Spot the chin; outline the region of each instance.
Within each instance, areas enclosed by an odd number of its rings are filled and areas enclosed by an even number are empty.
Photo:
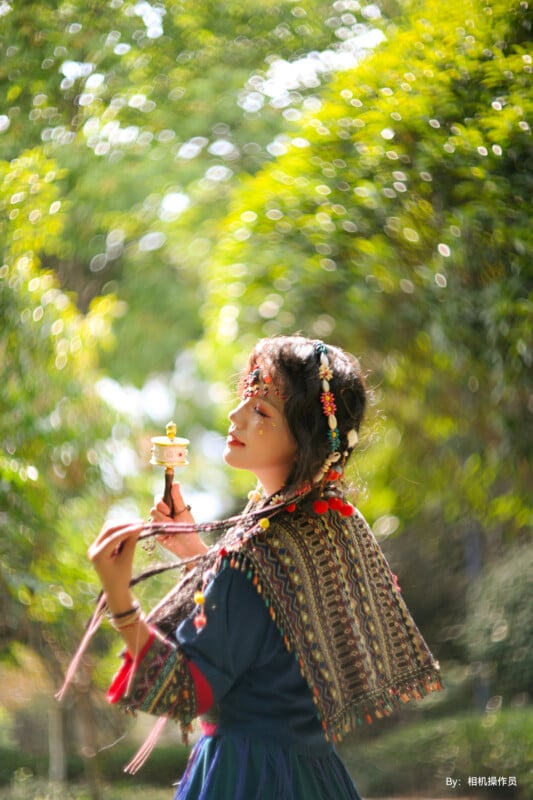
[[[233,466],[232,461],[232,452],[230,447],[226,446],[223,452],[222,457],[223,461],[227,464],[231,466]]]

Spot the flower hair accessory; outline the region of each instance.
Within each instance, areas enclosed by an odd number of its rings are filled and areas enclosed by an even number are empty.
[[[333,377],[333,372],[330,365],[328,357],[328,347],[321,342],[316,345],[316,351],[319,356],[319,377],[321,381],[322,392],[320,396],[323,412],[327,419],[328,425],[328,437],[330,444],[330,449],[332,454],[340,451],[340,434],[337,423],[335,398],[330,388],[330,382]]]
[[[336,415],[336,405],[335,398],[330,386],[330,382],[333,377],[333,371],[330,365],[328,355],[328,348],[322,341],[315,345],[316,352],[319,357],[319,376],[322,391],[320,395],[320,400],[323,412],[327,419],[328,427],[327,435],[330,446],[330,453],[326,459],[319,472],[315,477],[315,482],[320,482],[324,476],[328,474],[332,466],[341,459],[341,450],[340,432],[338,426]]]

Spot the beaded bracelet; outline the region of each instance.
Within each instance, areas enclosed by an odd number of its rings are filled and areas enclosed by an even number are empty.
[[[111,618],[110,623],[113,628],[118,631],[131,626],[135,624],[140,621],[144,620],[144,616],[141,611],[139,606],[134,610],[127,616],[125,616],[118,620]]]

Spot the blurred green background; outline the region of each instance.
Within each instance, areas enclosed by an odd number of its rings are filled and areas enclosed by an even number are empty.
[[[350,736],[340,749],[365,797],[533,797],[533,639],[532,446],[533,434],[532,5],[518,0],[380,0],[248,0],[210,0],[14,2],[0,1],[0,371],[0,797],[125,798],[143,782],[168,788],[144,790],[147,799],[169,796],[187,755],[172,730],[136,780],[120,775],[150,721],[131,723],[104,702],[105,687],[117,664],[118,639],[106,629],[96,637],[76,685],[61,706],[53,698],[94,603],[98,586],[84,554],[106,517],[146,516],[163,478],[149,463],[149,441],[173,416],[190,443],[191,465],[178,475],[199,521],[234,513],[251,485],[250,476],[229,474],[220,460],[237,371],[258,336],[299,331],[341,345],[361,358],[372,392],[371,410],[351,475],[358,505],[369,520],[399,579],[414,616],[440,662],[446,690],[396,717]],[[147,605],[172,579],[139,590]],[[149,558],[139,551],[139,570]]]

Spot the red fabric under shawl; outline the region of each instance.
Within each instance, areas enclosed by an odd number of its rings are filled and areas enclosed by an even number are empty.
[[[123,663],[114,677],[107,692],[106,698],[109,703],[114,704],[119,702],[124,696],[135,672],[149,651],[156,637],[161,635],[156,628],[152,628],[150,637],[138,656],[134,659],[127,649],[123,655]],[[201,714],[207,712],[213,704],[213,692],[206,678],[191,660],[187,660],[187,665],[193,680],[196,697],[197,713]]]

